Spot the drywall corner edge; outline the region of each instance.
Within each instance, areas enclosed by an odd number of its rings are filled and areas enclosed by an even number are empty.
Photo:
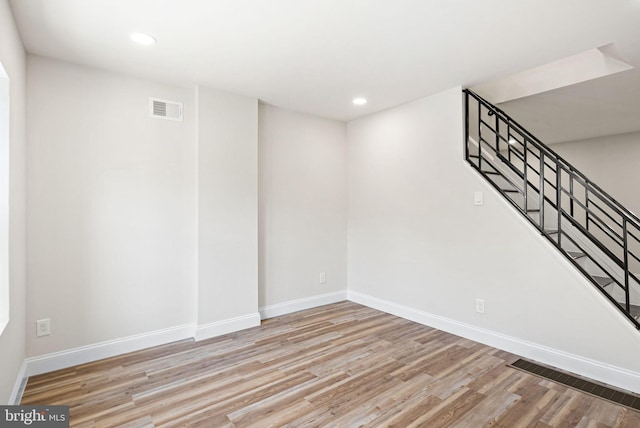
[[[194,337],[195,341],[200,341],[245,329],[260,326],[260,314],[256,312],[249,314],[232,318],[197,326]]]
[[[340,291],[313,296],[307,298],[303,298],[266,306],[259,308],[261,319],[266,319],[284,315],[299,311],[339,302],[347,300],[347,290]]]
[[[27,377],[28,365],[25,359],[22,364],[15,381],[14,387],[9,398],[8,405],[19,405],[21,401],[22,397],[26,384],[28,376]]]

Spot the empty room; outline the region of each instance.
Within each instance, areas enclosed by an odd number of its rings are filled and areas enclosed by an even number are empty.
[[[640,58],[640,1],[636,0],[422,0],[182,0],[0,0],[0,426],[165,427],[640,427],[640,217]]]

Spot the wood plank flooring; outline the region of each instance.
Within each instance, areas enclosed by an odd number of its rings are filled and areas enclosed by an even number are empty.
[[[181,426],[204,427],[430,427],[640,427],[640,413],[624,408],[506,366],[519,357],[350,302],[343,302],[264,321],[260,327],[196,343],[187,340],[29,378],[21,404],[70,405],[72,427],[166,427]]]

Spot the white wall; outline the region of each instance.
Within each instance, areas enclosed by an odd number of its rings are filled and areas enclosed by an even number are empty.
[[[640,216],[640,195],[638,191],[638,183],[640,183],[640,170],[638,160],[640,156],[640,133],[630,133],[555,144],[551,148],[581,171],[594,182],[633,212]]]
[[[10,141],[9,154],[10,158],[9,221],[9,263],[10,321],[0,336],[0,403],[9,403],[21,367],[25,354],[25,296],[26,290],[25,275],[25,149],[26,145],[25,128],[26,88],[25,54],[7,0],[0,0],[0,26],[2,33],[0,40],[0,60],[10,80]]]
[[[465,326],[467,332],[493,332],[489,336],[472,333],[474,338],[497,345],[505,336],[510,344],[528,342],[537,350],[552,349],[543,355],[528,355],[540,360],[550,355],[578,356],[571,361],[597,361],[600,367],[610,365],[640,374],[640,335],[622,316],[505,202],[463,161],[463,110],[460,87],[374,115],[350,122],[348,126],[349,235],[348,278],[350,292],[430,315],[448,325]],[[473,206],[473,192],[484,190],[485,205]],[[486,314],[475,312],[475,298],[486,299]],[[640,388],[637,376],[627,387]],[[598,372],[582,373],[598,378]]]
[[[462,160],[462,108],[460,87],[349,123],[345,125],[264,105],[258,107],[257,100],[200,87],[194,90],[160,84],[33,56],[28,57],[28,258],[27,331],[24,322],[24,135],[24,57],[17,37],[0,41],[0,59],[12,77],[12,152],[11,260],[12,322],[0,339],[0,394],[10,390],[26,349],[30,357],[187,324],[198,326],[197,335],[205,337],[258,323],[257,309],[344,290],[348,282],[351,295],[407,308],[495,335],[472,338],[495,344],[490,337],[508,337],[565,354],[639,373],[640,335],[609,304]],[[147,118],[149,96],[185,101],[185,123]],[[34,324],[39,318],[51,318],[53,335],[36,339]],[[473,206],[473,191],[485,191],[485,206]],[[475,298],[486,299],[486,314],[475,313]],[[327,284],[319,285],[319,272],[326,272]]]
[[[259,117],[260,227],[260,307],[266,307],[325,294],[346,290],[347,233],[346,204],[347,200],[346,177],[346,127],[345,123],[297,113],[261,103]],[[320,284],[320,272],[326,273],[326,283]]]
[[[34,356],[195,322],[195,162],[194,91],[32,56],[28,56],[28,124],[28,238],[27,355]],[[149,96],[185,102],[185,122],[161,120],[148,117]],[[35,338],[35,320],[50,317],[52,334],[46,337]]]
[[[198,309],[197,321],[200,330],[204,325],[239,317],[248,317],[249,325],[259,324],[258,305],[258,197],[257,169],[258,161],[258,99],[239,96],[198,86],[196,90],[198,107]],[[199,332],[198,337],[208,337],[207,329]]]

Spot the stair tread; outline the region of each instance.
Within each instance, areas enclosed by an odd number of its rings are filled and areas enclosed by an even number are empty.
[[[610,277],[605,277],[594,275],[591,276],[600,286],[605,287],[609,285],[614,282],[613,279],[609,278]]]
[[[578,251],[567,251],[568,254],[574,259],[576,259],[581,258],[586,256],[586,254],[582,252]]]

